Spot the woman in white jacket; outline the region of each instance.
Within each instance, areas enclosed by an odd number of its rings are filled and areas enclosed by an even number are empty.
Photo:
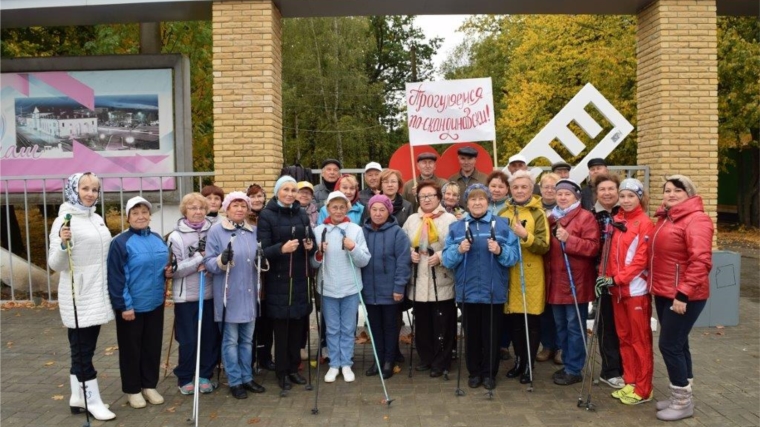
[[[86,407],[97,420],[109,420],[116,417],[101,400],[97,379],[97,373],[92,362],[101,326],[114,319],[107,286],[106,259],[111,239],[111,235],[102,217],[94,212],[100,189],[99,179],[93,173],[78,173],[69,177],[64,188],[65,202],[61,205],[58,217],[51,228],[48,264],[52,270],[61,272],[58,290],[59,308],[63,323],[67,327],[71,353],[70,383],[72,394],[70,401],[71,413],[82,413]],[[88,398],[85,406],[85,395],[82,387],[86,388]],[[70,245],[71,259],[70,260],[67,245]]]

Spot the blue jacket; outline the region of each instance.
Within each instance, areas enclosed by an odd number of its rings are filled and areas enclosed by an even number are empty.
[[[149,229],[135,230],[130,227],[112,240],[109,250],[107,263],[108,269],[108,287],[113,309],[117,311],[124,311],[133,310],[138,313],[152,311],[164,303],[165,289],[164,269],[168,261],[168,247],[160,236]]]
[[[442,262],[445,267],[455,271],[456,282],[455,287],[457,302],[488,304],[502,304],[507,302],[507,291],[509,284],[509,267],[513,266],[518,260],[518,240],[505,219],[488,212],[480,219],[473,219],[469,213],[462,219],[450,225],[444,249]],[[458,246],[465,238],[465,223],[468,224],[474,240],[469,251],[464,254],[459,253]],[[491,236],[491,223],[493,219],[495,236],[501,247],[501,252],[498,257],[488,251],[487,241]],[[493,300],[490,296],[493,291]]]
[[[362,282],[364,286],[362,293],[366,304],[377,305],[387,305],[401,303],[393,300],[393,293],[405,295],[405,289],[411,274],[411,261],[410,248],[411,244],[407,235],[399,226],[395,218],[391,215],[388,221],[377,229],[373,228],[371,219],[367,219],[364,224],[363,230],[367,246],[371,255],[369,264],[362,269]]]
[[[352,223],[356,224],[361,226],[363,218],[365,211],[364,205],[357,201],[357,202],[351,204],[351,208],[346,215]],[[330,217],[329,216],[326,205],[320,208],[318,217],[316,225],[323,224],[326,218]]]

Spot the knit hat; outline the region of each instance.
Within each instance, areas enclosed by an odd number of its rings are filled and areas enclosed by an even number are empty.
[[[297,181],[292,177],[288,175],[284,175],[277,180],[274,187],[274,195],[276,198],[279,192],[279,191],[283,184],[290,182],[297,185]]]
[[[369,200],[367,206],[370,210],[375,203],[379,203],[383,204],[389,213],[393,214],[393,205],[390,199],[386,196],[382,194],[372,196]]]
[[[560,179],[555,186],[556,191],[563,190],[561,189],[567,190],[573,192],[577,200],[581,200],[581,187],[574,181],[570,179]]]
[[[249,211],[252,209],[249,197],[241,191],[233,191],[226,195],[224,199],[221,207],[222,211],[226,211],[231,203],[236,200],[243,200],[248,206]]]
[[[338,191],[334,191],[330,193],[329,194],[325,202],[325,206],[329,206],[330,202],[336,199],[340,199],[345,201],[347,204],[348,210],[352,209],[351,208],[351,204],[347,197],[342,192]]]
[[[636,194],[640,200],[643,198],[644,192],[644,188],[642,183],[638,179],[632,178],[627,178],[622,181],[619,187],[619,192],[626,190],[630,191]]]
[[[466,190],[464,196],[464,200],[469,200],[470,194],[474,191],[482,191],[484,192],[489,203],[491,202],[492,196],[490,190],[484,184],[476,183],[469,186]]]
[[[697,189],[691,179],[683,175],[677,174],[666,177],[666,182],[670,182],[680,188],[684,189],[687,193],[689,197],[694,197],[697,193]],[[676,182],[680,183],[680,186],[674,183]]]

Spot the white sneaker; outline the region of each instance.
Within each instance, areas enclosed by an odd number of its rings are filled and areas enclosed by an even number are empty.
[[[164,398],[158,393],[156,389],[143,389],[143,394],[147,401],[154,405],[164,404]]]
[[[342,374],[344,378],[345,382],[349,383],[355,381],[355,375],[352,370],[350,366],[346,366],[342,367]]]
[[[621,389],[626,385],[625,382],[622,377],[615,377],[607,379],[600,377],[599,380],[604,383],[613,388],[617,389]]]
[[[127,394],[128,398],[129,405],[133,408],[137,409],[146,407],[146,402],[142,394],[141,393],[138,393],[134,394]]]
[[[338,368],[336,368],[330,367],[324,378],[324,382],[330,383],[335,382],[339,373],[340,372]]]

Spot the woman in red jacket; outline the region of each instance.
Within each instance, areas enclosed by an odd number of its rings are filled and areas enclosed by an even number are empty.
[[[704,211],[702,198],[696,194],[696,188],[688,177],[681,175],[673,175],[666,178],[662,205],[656,212],[657,221],[649,247],[649,278],[650,292],[655,295],[655,306],[661,326],[659,348],[667,368],[671,394],[669,400],[657,403],[657,418],[668,421],[691,417],[694,409],[691,381],[693,377],[692,363],[688,340],[690,331],[704,307],[709,296],[709,275],[712,265],[713,222]]]
[[[649,238],[654,227],[645,210],[647,206],[647,197],[642,183],[636,179],[624,179],[619,188],[619,202],[621,209],[613,218],[615,227],[610,224],[606,228],[612,230],[612,235],[609,254],[606,264],[606,276],[600,276],[596,283],[597,296],[608,290],[612,297],[614,319],[620,347],[620,353],[623,365],[623,378],[626,384],[623,388],[612,393],[613,397],[620,399],[623,404],[633,405],[650,401],[652,397],[653,355],[650,321],[652,311],[651,300],[646,282]]]
[[[552,305],[557,331],[557,343],[562,351],[563,368],[554,373],[553,380],[557,385],[568,385],[583,381],[581,373],[587,356],[585,347],[586,323],[588,312],[588,303],[594,299],[595,259],[599,251],[600,233],[594,214],[580,207],[581,190],[579,185],[570,179],[562,179],[556,184],[557,204],[549,218],[549,226],[552,231],[547,272],[548,285],[547,290],[547,302]],[[571,288],[574,284],[578,306],[576,308]],[[566,253],[572,276],[570,277],[566,266],[564,253]],[[578,313],[581,317],[579,326]]]

